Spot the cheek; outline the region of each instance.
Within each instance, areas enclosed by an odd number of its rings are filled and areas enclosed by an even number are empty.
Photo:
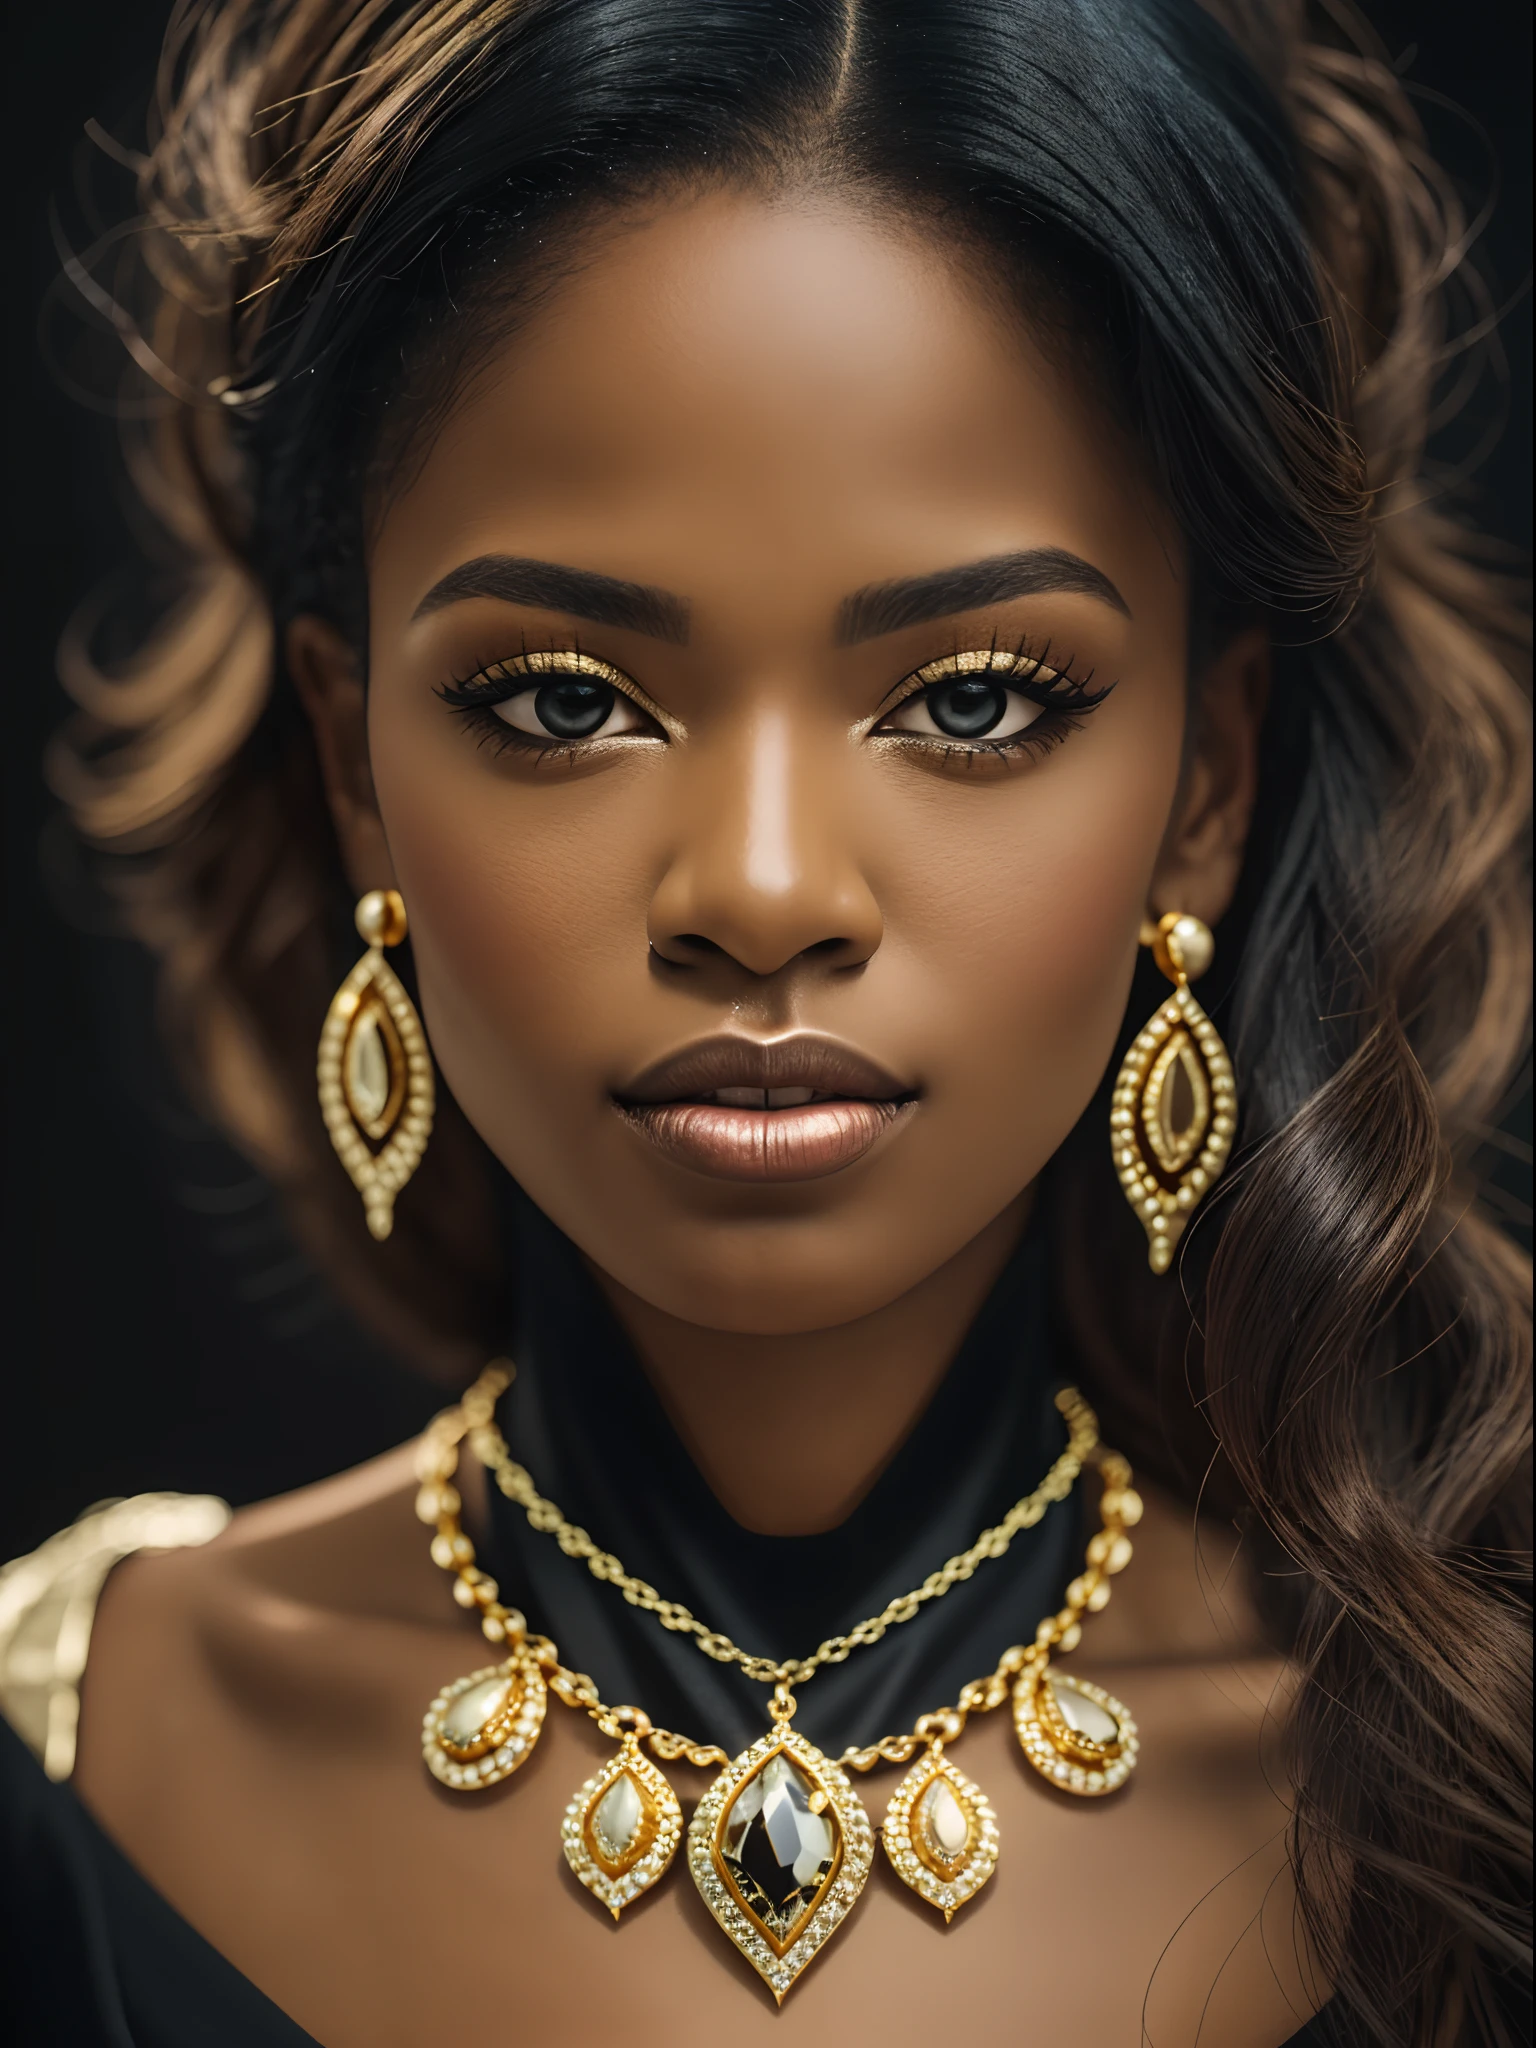
[[[1100,713],[1052,754],[1012,776],[972,780],[848,762],[837,811],[848,838],[833,848],[862,866],[884,918],[884,942],[859,976],[807,983],[803,1023],[845,1037],[921,1081],[927,1106],[905,1137],[862,1173],[809,1184],[769,1232],[755,1202],[681,1190],[631,1153],[607,1106],[608,1091],[663,1049],[727,1017],[654,986],[647,959],[647,915],[687,807],[683,761],[655,758],[589,775],[504,779],[451,728],[445,745],[381,700],[371,739],[377,788],[399,883],[407,899],[428,1032],[445,1081],[492,1150],[601,1267],[669,1311],[731,1328],[780,1328],[789,1284],[798,1328],[846,1321],[900,1292],[982,1230],[1044,1166],[1092,1098],[1120,1029],[1147,893],[1178,779],[1182,690],[1170,679]]]
[[[647,878],[641,777],[606,775],[541,787],[501,780],[453,734],[455,756],[442,767],[379,732],[375,744],[375,776],[396,872],[412,917],[413,947],[433,1050],[455,1096],[492,1142],[503,1119],[527,1129],[534,1107],[573,1086],[597,1097],[605,1084],[603,1054],[637,930],[642,944],[629,969],[643,971]]]
[[[1003,1116],[1035,1169],[1069,1130],[1099,1082],[1120,1028],[1154,866],[1178,783],[1181,736],[1181,691],[1171,686],[1147,689],[1127,715],[1081,731],[1012,786],[964,792],[944,805],[950,818],[911,838],[924,852],[901,883],[906,928],[931,990],[952,1014],[945,1036],[969,1055],[946,1062],[946,1084],[978,1117]],[[932,857],[941,841],[947,841],[949,859]]]

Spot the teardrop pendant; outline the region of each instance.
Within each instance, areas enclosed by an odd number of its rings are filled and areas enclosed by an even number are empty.
[[[649,1731],[649,1722],[627,1709],[633,1723],[623,1734],[620,1750],[577,1790],[566,1811],[562,1827],[563,1854],[576,1877],[618,1920],[624,1907],[664,1876],[682,1834],[681,1807],[667,1778],[640,1750],[640,1741]]]
[[[999,1834],[995,1813],[987,1797],[946,1758],[941,1743],[935,1743],[917,1760],[897,1787],[888,1807],[882,1831],[885,1848],[898,1877],[944,1915],[946,1922],[990,1879],[998,1860]]]
[[[850,1911],[867,1881],[873,1854],[873,1832],[866,1812],[842,1768],[782,1721],[725,1767],[701,1801],[689,1829],[689,1863],[697,1887],[718,1924],[765,1981],[778,2003]]]
[[[486,1789],[512,1775],[530,1757],[543,1725],[547,1701],[546,1685],[534,1653],[526,1649],[498,1664],[475,1671],[453,1682],[433,1700],[423,1720],[422,1749],[428,1767],[440,1782],[454,1790],[475,1791]]]
[[[1084,1797],[1101,1796],[1118,1788],[1136,1767],[1139,1745],[1135,1722],[1123,1704],[1105,1690],[1085,1680],[1052,1671],[1047,1662],[1031,1662],[1019,1677],[1013,1695],[1015,1729],[1026,1756],[1039,1773],[1060,1789]]]

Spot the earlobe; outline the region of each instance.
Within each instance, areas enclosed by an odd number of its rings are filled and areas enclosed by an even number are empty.
[[[312,727],[328,803],[351,886],[357,894],[397,886],[369,766],[366,692],[355,651],[335,626],[315,614],[303,614],[290,623],[284,648],[288,669]]]
[[[1196,723],[1190,755],[1153,879],[1152,900],[1157,909],[1180,909],[1213,926],[1221,917],[1236,890],[1258,787],[1259,740],[1268,700],[1271,643],[1266,628],[1254,627],[1235,635],[1210,663],[1200,685],[1192,715]]]

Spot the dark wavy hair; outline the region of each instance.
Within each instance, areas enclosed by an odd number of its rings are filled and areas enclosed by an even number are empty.
[[[1129,1447],[1187,1492],[1224,1491],[1243,1515],[1298,1680],[1288,1725],[1301,1922],[1347,2038],[1388,2044],[1516,2039],[1507,1986],[1528,1968],[1529,1702],[1521,1481],[1528,1452],[1529,1328],[1522,1261],[1478,1209],[1467,1163],[1526,1045],[1526,717],[1506,593],[1421,478],[1433,389],[1448,356],[1447,294],[1465,274],[1465,227],[1389,65],[1351,16],[1294,0],[786,0],[215,0],[177,10],[163,59],[133,263],[112,278],[112,316],[157,400],[128,431],[131,472],[178,565],[179,591],[131,659],[106,673],[77,634],[64,664],[83,711],[55,771],[84,833],[107,849],[135,928],[158,952],[187,1063],[355,1305],[445,1373],[497,1332],[496,1256],[476,1139],[449,1109],[385,1254],[372,1246],[312,1104],[313,1043],[345,949],[347,898],[308,731],[281,658],[284,623],[318,610],[365,649],[368,524],[445,409],[602,213],[703,181],[833,185],[959,239],[1096,365],[1105,402],[1144,448],[1192,553],[1197,657],[1240,623],[1266,622],[1278,650],[1257,823],[1222,944],[1217,1009],[1235,1049],[1243,1117],[1236,1165],[1189,1237],[1181,1278],[1149,1293],[1140,1233],[1114,1188],[1098,1102],[1056,1163],[1065,1337]]]

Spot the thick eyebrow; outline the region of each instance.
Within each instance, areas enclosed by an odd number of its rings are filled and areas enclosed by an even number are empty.
[[[492,554],[461,563],[433,585],[413,611],[416,620],[451,604],[475,597],[490,597],[511,603],[563,612],[595,623],[624,628],[682,645],[689,636],[689,607],[685,601],[664,590],[610,577],[599,573],[526,558]]]
[[[850,645],[991,604],[1046,592],[1086,594],[1131,617],[1130,609],[1112,581],[1086,560],[1063,549],[1041,548],[995,556],[920,576],[867,586],[844,599],[839,611],[837,638],[840,645]]]

